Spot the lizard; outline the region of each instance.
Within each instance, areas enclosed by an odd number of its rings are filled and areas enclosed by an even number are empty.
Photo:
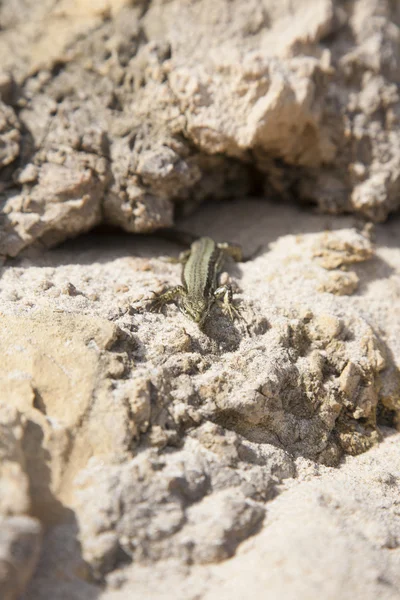
[[[240,315],[238,309],[233,305],[232,296],[232,289],[230,285],[219,285],[219,278],[225,258],[230,255],[237,262],[243,260],[242,251],[240,246],[227,243],[217,243],[209,237],[201,237],[192,243],[190,249],[181,253],[178,262],[182,262],[182,284],[169,289],[152,300],[149,307],[150,311],[158,311],[167,303],[177,303],[178,307],[183,314],[196,323],[201,328],[210,314],[213,304],[217,303],[232,320]]]

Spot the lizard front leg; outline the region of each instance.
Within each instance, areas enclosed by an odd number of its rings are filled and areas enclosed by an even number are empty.
[[[233,296],[232,289],[230,285],[223,285],[214,290],[214,296],[217,302],[221,307],[224,312],[229,315],[230,319],[233,321],[235,317],[237,318],[241,318],[240,311],[234,306],[233,301]]]
[[[150,303],[148,309],[152,312],[159,312],[165,304],[175,302],[178,297],[186,296],[187,293],[184,287],[179,285],[169,289],[165,292],[155,297]]]

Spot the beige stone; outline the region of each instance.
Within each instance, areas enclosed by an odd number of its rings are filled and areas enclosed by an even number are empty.
[[[177,0],[125,1],[1,2],[0,63],[0,259],[2,263],[0,289],[0,597],[7,600],[169,598],[353,598],[394,600],[400,593],[398,490],[400,392],[399,221],[394,217],[375,230],[364,219],[379,223],[399,208],[400,176],[398,9],[390,0],[276,2],[272,0]],[[231,323],[215,306],[202,332],[172,304],[159,314],[148,312],[148,299],[181,281],[181,266],[157,259],[180,251],[162,238],[119,234],[115,227],[131,234],[150,233],[176,223],[184,230],[242,244],[247,261],[236,265],[227,261],[221,282],[231,282],[243,319]],[[99,229],[50,252],[46,250],[101,225]]]
[[[0,336],[3,360],[1,366],[3,391],[9,404],[22,411],[28,422],[25,432],[26,467],[30,476],[33,511],[45,520],[58,520],[61,516],[60,498],[67,503],[71,495],[71,483],[75,475],[93,455],[107,455],[117,450],[122,453],[128,449],[137,430],[136,425],[127,417],[130,411],[127,404],[114,399],[110,387],[113,380],[119,380],[130,362],[126,354],[111,351],[118,340],[118,329],[108,322],[100,319],[47,311],[38,312],[30,317],[24,316],[3,316]],[[104,428],[100,427],[89,418],[92,413],[97,415],[103,420]]]
[[[328,0],[303,0],[292,5],[286,3],[233,0],[189,2],[153,0],[144,8],[142,3],[64,0],[54,5],[48,1],[26,6],[24,15],[10,4],[1,8],[2,32],[0,43],[5,94],[3,99],[18,109],[2,104],[2,165],[9,167],[2,179],[5,218],[0,235],[0,255],[13,257],[31,245],[49,247],[105,222],[131,232],[150,232],[173,224],[176,203],[189,212],[209,198],[242,197],[263,190],[264,196],[313,203],[328,213],[352,212],[380,222],[398,207],[400,172],[400,140],[397,124],[398,89],[397,14],[386,0],[357,1],[353,9]],[[343,240],[330,241],[330,269],[344,252]],[[329,283],[332,293],[344,293],[355,285]],[[21,83],[21,93],[11,92],[12,82]],[[33,179],[25,170],[32,163],[37,171]]]

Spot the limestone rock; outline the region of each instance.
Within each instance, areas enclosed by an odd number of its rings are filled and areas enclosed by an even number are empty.
[[[62,517],[63,509],[59,499],[70,497],[73,477],[93,454],[105,454],[116,448],[122,453],[128,450],[138,432],[134,423],[127,415],[134,413],[122,399],[122,392],[118,401],[113,397],[112,388],[118,388],[118,381],[129,367],[130,361],[125,353],[113,350],[119,339],[118,329],[108,322],[93,318],[45,312],[40,312],[32,317],[14,316],[2,317],[0,340],[3,357],[1,372],[2,388],[9,402],[18,408],[29,419],[26,429],[24,444],[26,466],[31,482],[30,489],[34,512],[45,521],[55,522]],[[93,410],[104,418],[104,429],[100,428],[90,417]]]
[[[399,476],[398,445],[399,435],[394,438],[388,438],[382,446],[352,460],[348,460],[339,471],[327,471],[321,476],[294,486],[269,505],[269,522],[261,535],[247,543],[241,554],[218,570],[214,566],[205,596],[208,600],[219,598],[242,598],[251,592],[252,597],[272,599],[278,597],[307,599],[315,593],[332,600],[338,594],[345,597],[379,597],[396,600],[400,589],[399,569],[400,565],[399,546],[400,521],[397,507]],[[106,598],[116,600],[124,595],[115,593]],[[186,584],[189,593],[190,579]],[[312,582],[308,577],[312,573]]]
[[[23,516],[15,516],[6,518],[0,517],[0,590],[1,598],[5,600],[17,600],[31,577],[38,561],[41,543],[41,527],[38,521],[29,517]]]
[[[21,136],[20,129],[20,125],[16,116],[12,108],[6,105],[4,102],[0,101],[0,170],[14,161],[19,156]]]
[[[384,470],[385,451],[396,461],[395,429],[400,419],[400,324],[392,317],[397,308],[398,222],[376,227],[375,242],[348,217],[332,219],[297,209],[248,200],[212,207],[186,219],[182,228],[242,242],[246,254],[259,247],[257,257],[235,266],[227,261],[224,279],[232,281],[245,320],[231,323],[215,307],[202,332],[172,305],[162,314],[149,313],[145,307],[151,294],[179,282],[180,266],[157,259],[178,250],[160,239],[97,234],[34,258],[18,258],[2,269],[0,296],[1,321],[2,387],[12,411],[2,413],[6,441],[0,476],[0,486],[14,486],[18,514],[38,517],[47,529],[37,570],[25,593],[26,600],[41,600],[48,597],[95,598],[102,584],[110,598],[137,588],[141,595],[161,596],[161,580],[172,581],[178,599],[213,593],[218,587],[212,578],[236,560],[271,532],[271,551],[288,557],[290,573],[300,548],[314,535],[323,570],[329,560],[309,523],[311,512],[331,532],[332,556],[341,552],[354,580],[360,575],[357,561],[345,553],[367,556],[365,567],[381,559],[380,573],[395,587],[395,568],[386,556],[386,545],[398,546],[392,483],[397,474],[382,475],[390,484],[372,483],[362,469],[356,479],[343,465],[354,465],[355,471],[380,456],[375,471]],[[353,529],[348,534],[310,492],[311,509],[300,502],[303,487],[320,485],[315,495],[334,495],[346,515],[357,508],[350,489],[344,491],[340,478],[350,476],[356,498],[370,488],[370,508],[359,515],[364,538]],[[323,286],[329,276],[357,277],[358,288],[345,296]],[[372,577],[365,590],[371,600],[382,585]],[[311,580],[294,570],[294,581],[303,580],[306,598]],[[386,498],[390,517],[384,520],[377,507]],[[293,555],[287,550],[292,538],[297,540]],[[7,501],[3,508],[13,517],[13,505]],[[370,549],[380,538],[381,551]],[[273,591],[280,583],[268,578]],[[289,521],[286,513],[299,515]]]
[[[318,291],[331,293],[338,295],[351,295],[358,289],[359,279],[355,272],[346,272],[335,270],[330,273],[318,288]]]
[[[15,84],[14,80],[12,76],[9,72],[0,71],[0,97],[2,101],[6,104],[10,105],[12,102],[15,90]]]
[[[197,392],[208,418],[234,429],[253,441],[273,443],[310,457],[334,463],[343,449],[347,452],[356,453],[376,440],[375,423],[378,400],[379,372],[385,368],[385,359],[378,349],[378,342],[371,329],[360,320],[342,321],[329,314],[312,316],[308,314],[302,319],[291,315],[290,320],[283,319],[258,339],[258,353],[249,348],[233,354],[222,372],[217,370],[199,379]],[[354,386],[349,390],[345,387],[340,388],[337,379],[349,363],[359,376]],[[233,386],[229,373],[235,364],[240,373]],[[349,337],[352,350],[346,349]],[[356,347],[360,353],[356,359]],[[253,379],[253,373],[259,374]]]
[[[85,8],[68,0],[56,6],[46,2],[17,11],[10,6],[1,9],[3,27],[0,51],[6,100],[18,108],[17,122],[12,107],[2,105],[3,120],[1,165],[9,165],[2,175],[4,190],[4,220],[1,233],[0,254],[14,256],[32,244],[53,245],[103,222],[134,232],[147,232],[173,224],[176,204],[187,213],[206,199],[239,196],[263,190],[268,197],[313,202],[328,213],[355,212],[379,222],[398,207],[400,172],[400,139],[398,131],[398,34],[396,10],[388,0],[355,1],[354,9],[330,0],[306,0],[290,5],[252,0],[244,5],[242,1],[163,2],[96,2]],[[31,163],[37,171],[34,180],[21,175]],[[15,90],[10,93],[10,76]]]
[[[314,251],[314,255],[322,266],[326,269],[335,269],[342,266],[364,261],[373,257],[373,249],[369,239],[355,230],[351,231],[342,230],[338,232],[332,232],[323,234],[316,242]]]
[[[276,2],[272,0],[156,0],[80,1],[5,2],[0,5],[0,260],[4,260],[0,284],[0,597],[9,600],[86,600],[143,597],[186,599],[351,597],[396,599],[400,592],[398,482],[400,406],[399,223],[395,218],[375,232],[348,216],[332,218],[327,214],[350,213],[379,223],[400,206],[399,75],[399,10],[390,0]],[[180,281],[180,268],[156,258],[176,251],[161,240],[99,232],[47,253],[40,252],[102,224],[133,233],[148,233],[174,224],[179,215],[181,228],[242,244],[250,260],[239,265],[227,264],[223,280],[231,282],[244,319],[231,323],[215,306],[202,332],[172,305],[159,315],[146,311],[148,298]],[[312,202],[325,217],[293,206]]]
[[[24,448],[27,432],[27,424],[25,418],[10,404],[3,402],[0,411],[0,585],[0,597],[5,600],[16,600],[24,590],[33,573],[38,561],[41,547],[41,535],[42,527],[36,519],[26,516],[30,513],[29,479],[26,470],[26,461],[24,453]],[[6,392],[2,385],[2,393]]]
[[[299,482],[289,481],[287,489],[268,505],[268,516],[261,533],[245,542],[238,553],[231,560],[212,565],[196,565],[189,570],[184,570],[171,560],[159,563],[157,569],[143,565],[136,565],[120,570],[107,578],[108,588],[104,596],[106,600],[122,600],[130,593],[150,596],[156,600],[163,600],[170,597],[169,590],[173,589],[174,598],[181,600],[193,600],[200,595],[208,600],[233,598],[239,600],[250,595],[254,598],[272,600],[278,597],[307,599],[316,594],[332,599],[339,595],[345,598],[355,597],[396,599],[400,590],[398,541],[394,541],[398,534],[399,520],[397,506],[399,436],[389,436],[383,444],[362,455],[348,459],[340,469],[328,469],[317,472],[305,461],[298,461]]]
[[[161,560],[173,556],[186,562],[215,562],[232,555],[239,543],[258,529],[264,517],[264,509],[260,500],[273,497],[280,480],[294,475],[293,462],[287,454],[267,445],[255,445],[209,422],[195,432],[195,439],[189,438],[181,451],[167,452],[161,457],[153,450],[143,451],[126,464],[105,466],[102,461],[91,460],[76,482],[76,508],[79,519],[84,556],[100,574],[114,569],[121,549],[137,562]],[[215,439],[212,448],[205,442],[209,438]]]

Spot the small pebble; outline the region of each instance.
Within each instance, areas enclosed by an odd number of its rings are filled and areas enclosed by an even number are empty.
[[[62,289],[62,294],[72,296],[76,296],[81,294],[81,292],[77,290],[77,288],[70,282],[68,282]]]

